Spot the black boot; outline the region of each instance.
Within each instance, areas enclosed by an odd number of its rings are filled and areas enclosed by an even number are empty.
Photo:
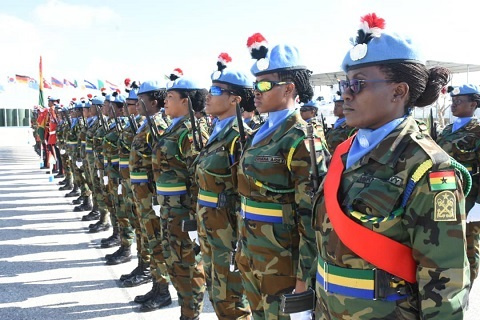
[[[131,253],[130,246],[127,247],[121,246],[111,257],[106,260],[106,264],[109,265],[115,265],[125,263],[130,261],[131,259]]]
[[[73,206],[74,205],[78,205],[82,203],[83,203],[85,197],[83,196],[79,196],[78,198],[72,201]]]
[[[65,197],[77,197],[81,195],[81,193],[79,187],[76,185],[75,184],[73,190],[69,193],[66,194]]]
[[[152,298],[142,304],[139,310],[141,312],[147,312],[151,311],[156,310],[169,305],[173,303],[172,302],[170,294],[168,288],[168,284],[163,284],[163,283],[157,285],[156,289]]]
[[[58,173],[58,174],[53,177],[55,178],[65,178],[65,175],[61,173]]]
[[[140,259],[139,265],[132,271],[130,275],[122,275],[121,279],[125,276],[130,276],[122,280],[125,287],[133,287],[138,286],[142,284],[150,282],[152,280],[152,276],[150,271],[149,264],[143,263],[143,262],[140,257],[139,259]],[[135,302],[142,303],[146,301],[136,301],[135,299]]]
[[[66,184],[60,187],[59,188],[60,191],[73,190],[74,188],[74,186],[69,180]]]
[[[90,196],[86,196],[84,199],[83,203],[80,205],[75,207],[73,211],[75,212],[88,211],[92,210],[93,208],[93,206],[92,201]]]
[[[101,240],[101,248],[108,248],[120,245],[121,243],[119,231],[119,229],[118,227],[114,227],[113,230],[113,234],[109,237]],[[108,261],[107,255],[106,258]]]
[[[97,233],[102,231],[106,231],[109,230],[110,226],[110,224],[106,223],[101,223],[99,220],[99,222],[92,226],[92,228],[89,228],[89,232],[92,233]]]
[[[65,179],[59,182],[58,181],[58,185],[64,185],[68,183],[68,179],[65,178]]]
[[[82,221],[88,221],[99,220],[100,218],[100,212],[98,212],[94,207],[91,212],[90,212],[86,215],[82,216]],[[93,228],[93,225],[92,226]],[[90,226],[89,227],[90,229]]]
[[[158,284],[155,282],[153,282],[153,285],[151,290],[145,294],[143,295],[139,295],[134,298],[134,302],[141,304],[142,304],[151,299],[154,295],[157,290]]]
[[[138,257],[138,262],[137,267],[136,267],[128,274],[124,274],[120,276],[119,280],[123,282],[123,281],[136,275],[141,273],[144,267],[143,261],[142,261],[141,257]]]

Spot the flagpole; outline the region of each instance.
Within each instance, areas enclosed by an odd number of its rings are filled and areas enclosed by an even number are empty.
[[[43,107],[45,107],[44,103],[43,88],[43,77],[42,60],[42,56],[40,56],[39,69],[39,102],[38,104]]]

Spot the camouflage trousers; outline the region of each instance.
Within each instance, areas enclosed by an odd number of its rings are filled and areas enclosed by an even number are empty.
[[[84,166],[80,168],[79,168],[75,165],[73,168],[73,180],[74,184],[78,186],[80,188],[82,196],[86,197],[91,196],[92,192],[87,183],[84,170],[86,170]]]
[[[239,270],[234,271],[230,270],[231,266],[231,255],[236,251],[238,224],[235,209],[230,210],[225,208],[220,209],[201,206],[199,204],[197,214],[199,221],[199,235],[201,227],[206,232],[207,240],[205,246],[202,242],[202,257],[204,261],[206,277],[211,279],[211,292],[209,288],[209,295],[213,301],[212,304],[219,319],[246,319],[250,314],[250,309],[246,297]],[[207,267],[205,261],[211,260]]]
[[[120,177],[118,173],[114,172],[109,172],[109,186],[111,198],[115,209],[115,214],[111,214],[112,226],[118,225],[121,241],[122,246],[126,247],[130,247],[133,242],[134,236],[134,232],[130,223],[127,211],[129,208],[130,212],[132,207],[127,208],[125,197],[123,195],[123,183],[121,187],[120,186]],[[120,195],[119,193],[119,187],[121,190]]]
[[[252,311],[252,315],[255,320],[263,319],[268,320],[288,320],[290,316],[280,312],[280,303],[282,295],[292,293],[296,284],[296,276],[298,261],[298,245],[299,239],[297,227],[292,225],[268,223],[244,219],[240,224],[240,244],[241,248],[237,253],[236,260],[242,277],[243,283],[249,304]]]
[[[180,196],[162,196],[158,199],[161,206],[161,216],[163,236],[163,242],[169,245],[169,250],[165,256],[168,271],[173,285],[177,291],[178,298],[178,302],[181,308],[181,315],[192,318],[199,316],[203,308],[203,301],[205,289],[205,275],[203,265],[201,261],[201,255],[196,256],[194,248],[196,244],[190,238],[187,232],[182,232],[182,221],[191,219],[189,210],[179,206],[169,207],[164,204],[169,203],[178,205]]]
[[[93,197],[98,205],[98,209],[101,215],[100,219],[101,223],[107,223],[109,219],[109,213],[107,204],[106,189],[103,184],[103,180],[100,180],[97,167],[95,165],[95,160],[94,156],[89,154],[87,157],[89,172],[92,179],[93,187]]]
[[[83,160],[84,172],[87,184],[92,191],[94,190],[94,179],[91,174],[93,171],[90,167],[90,165],[88,159],[88,155],[87,158]],[[94,192],[92,192],[92,197],[93,206],[96,210],[98,207],[98,202],[96,197],[95,196]]]
[[[68,157],[68,153],[63,153],[65,154],[61,154],[61,158],[63,163],[64,171],[65,178],[67,182],[73,183],[73,176],[72,167],[72,163],[69,156]]]
[[[142,233],[140,218],[135,205],[133,193],[129,179],[121,179],[122,189],[122,195],[124,202],[125,210],[119,210],[126,213],[127,218],[129,222],[130,230],[133,228],[134,233],[136,241],[137,256],[141,258],[145,265],[149,264],[151,258],[150,256],[151,252],[149,248],[148,239],[145,233]],[[126,231],[122,231],[122,233],[128,233],[131,231],[127,230]],[[122,245],[124,242],[123,237],[122,239]]]
[[[136,183],[131,185],[137,211],[140,218],[140,227],[143,237],[147,239],[150,253],[150,269],[153,277],[157,283],[168,283],[168,274],[164,256],[166,250],[167,252],[169,247],[165,247],[162,243],[162,235],[160,218],[155,215],[152,205],[153,188],[150,183]]]
[[[480,247],[479,243],[480,231],[480,222],[476,221],[477,222],[471,222],[466,224],[466,233],[467,253],[467,257],[469,261],[470,267],[470,277],[471,285],[473,285],[474,280],[477,278],[479,270],[480,256]],[[472,197],[467,197],[465,203],[465,208],[467,213],[472,209],[475,203],[475,199]]]

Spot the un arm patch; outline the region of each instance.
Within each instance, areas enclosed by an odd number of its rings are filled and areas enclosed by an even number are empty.
[[[455,195],[451,190],[445,190],[447,191],[442,191],[435,195],[434,202],[434,221],[456,221],[456,199]]]
[[[456,190],[457,188],[456,182],[455,171],[453,170],[446,170],[444,171],[438,171],[430,172],[428,178],[429,176],[429,181],[430,191]]]

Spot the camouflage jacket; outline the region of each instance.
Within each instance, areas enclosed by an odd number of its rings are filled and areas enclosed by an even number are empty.
[[[76,157],[78,150],[79,145],[78,144],[78,137],[80,132],[83,125],[83,121],[80,117],[72,129],[71,127],[68,131],[66,142],[68,148],[68,152],[72,159],[76,159]]]
[[[93,121],[89,127],[87,129],[85,138],[86,142],[86,146],[85,147],[86,153],[89,163],[90,163],[95,156],[93,152],[93,143],[94,136],[100,126],[100,121],[97,116],[97,119]]]
[[[86,136],[88,128],[86,122],[81,128],[81,129],[78,136],[78,140],[79,146],[77,154],[77,158],[82,159],[86,159]],[[83,124],[83,119],[82,122]]]
[[[438,137],[436,143],[452,157],[466,167],[472,175],[473,184],[470,192],[467,198],[480,203],[479,185],[480,173],[480,123],[478,119],[474,118],[463,127],[452,133],[452,124],[447,125]]]
[[[125,126],[123,131],[120,132],[118,143],[119,141],[118,154],[120,160],[119,167],[119,171],[122,179],[130,179],[129,160],[131,149],[133,139],[136,134],[131,127],[129,121]],[[134,118],[136,122],[138,129],[146,118],[142,116]]]
[[[93,149],[95,157],[95,167],[100,170],[104,170],[105,168],[104,161],[103,144],[104,138],[108,132],[106,131],[102,125],[99,125],[97,129],[94,133],[92,138],[93,140]],[[107,131],[112,121],[112,120],[105,117],[104,118],[107,125]]]
[[[129,167],[130,173],[146,173],[149,181],[153,186],[154,182],[152,168],[152,146],[153,140],[147,120],[145,118],[132,141],[129,162]],[[152,119],[156,125],[161,137],[163,135],[167,125],[161,114],[157,112]]]
[[[333,154],[337,146],[341,143],[346,140],[351,136],[352,136],[356,129],[349,126],[344,122],[336,128],[332,128],[328,130],[325,137],[330,153]]]
[[[66,139],[68,131],[68,122],[64,120],[62,120],[62,121],[57,127],[57,146],[61,149],[65,149],[66,147]]]
[[[437,173],[443,170],[452,170],[448,157],[443,150],[434,143],[429,136],[422,134],[411,116],[404,121],[369,153],[358,162],[343,172],[337,201],[346,215],[365,227],[412,248],[413,258],[417,265],[416,272],[417,284],[409,286],[413,293],[404,299],[391,302],[354,298],[326,292],[323,287],[319,290],[321,319],[338,319],[347,314],[354,319],[462,319],[468,298],[469,272],[465,241],[465,228],[464,195],[461,187],[462,183],[457,171],[453,176],[455,183],[452,190],[438,191],[431,191],[429,171],[419,178],[400,216],[392,216],[392,212],[401,207],[402,200],[407,184],[420,165],[431,159],[435,163],[431,171]],[[345,268],[362,269],[375,269],[374,265],[363,259],[344,245],[333,228],[326,210],[324,197],[321,191],[317,196],[314,205],[317,244],[320,255],[329,264]],[[373,220],[361,220],[353,216],[352,211],[362,214],[368,214]],[[452,202],[451,206],[443,206],[443,198]],[[387,217],[392,219],[377,223],[378,219]],[[347,153],[341,159],[346,164]]]
[[[311,273],[316,262],[315,236],[311,225],[312,213],[311,201],[312,187],[309,179],[311,164],[309,152],[307,148],[306,132],[306,122],[301,118],[298,109],[281,125],[270,135],[255,145],[251,146],[252,139],[248,139],[246,148],[238,166],[238,191],[241,196],[257,202],[282,204],[283,223],[293,225],[298,223],[299,241],[299,264],[296,268],[296,278],[305,281],[313,277]],[[321,148],[323,144],[319,144],[320,150],[316,150],[319,155],[319,172],[322,176],[326,171],[326,163],[329,152]]]
[[[230,196],[237,194],[237,189],[236,165],[238,162],[240,154],[239,141],[239,130],[236,118],[230,125],[225,127],[215,138],[214,140],[208,143],[200,153],[195,162],[196,166],[196,180],[198,187],[204,190],[219,194],[224,193]],[[245,123],[244,127],[246,134],[251,131]]]
[[[259,128],[264,122],[260,115],[255,114],[248,122],[248,124],[247,124],[250,129],[255,130]]]
[[[195,170],[193,164],[198,153],[193,147],[192,129],[188,116],[184,116],[180,121],[166,131],[159,141],[155,143],[153,153],[154,151],[152,166],[157,189],[157,194],[160,206],[173,207],[180,206],[187,209],[191,212],[193,218],[198,190],[194,181]],[[160,194],[158,190],[165,190],[167,193],[174,188],[178,188],[177,195],[181,195],[181,204],[176,201],[170,201],[172,198],[164,194]]]
[[[125,124],[121,118],[117,120],[119,128],[117,129],[117,125],[115,121],[112,122],[109,129],[109,132],[105,135],[103,143],[103,148],[104,160],[105,172],[112,178],[120,178],[119,165],[120,160],[119,155],[119,138],[121,131],[119,132],[118,130],[122,130]]]

